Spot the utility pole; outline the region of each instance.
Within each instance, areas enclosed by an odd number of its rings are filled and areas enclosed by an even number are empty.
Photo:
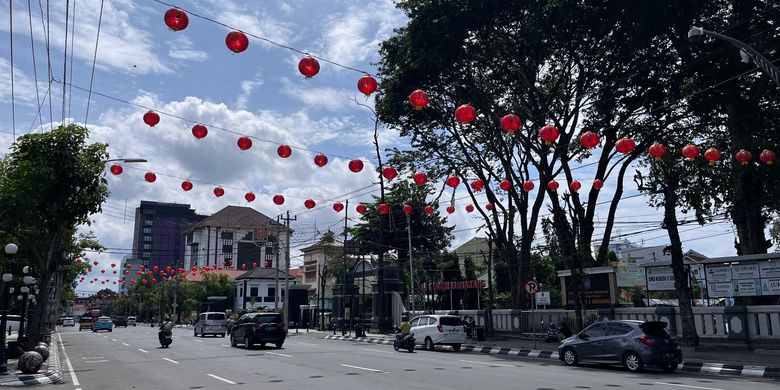
[[[284,217],[286,230],[285,233],[286,238],[285,251],[285,289],[283,305],[283,314],[284,322],[288,324],[288,306],[287,308],[289,297],[289,282],[290,260],[290,222],[297,220],[297,216],[290,218],[290,214],[289,209]],[[277,259],[278,257],[278,250],[277,252]],[[278,269],[277,274],[278,276]],[[278,243],[278,237],[277,240]]]
[[[408,235],[408,254],[410,274],[410,292],[411,310],[413,316],[414,314],[415,310],[414,291],[415,293],[414,282],[414,273],[412,251],[411,226],[410,221],[410,215],[406,214],[407,229]]]
[[[488,302],[488,306],[486,316],[486,323],[488,331],[488,335],[491,337],[495,336],[492,318],[492,311],[494,302],[493,289],[493,275],[492,270],[493,266],[492,249],[492,236],[488,236]]]
[[[174,272],[174,276],[176,280],[174,290],[173,297],[172,310],[173,313],[172,317],[175,324],[179,323],[178,312],[177,308],[178,306],[178,301],[179,279],[180,273],[179,275],[178,270],[179,260],[176,260]]]
[[[274,303],[274,311],[278,311],[279,283],[279,243],[280,227],[279,229],[281,215],[277,217],[277,234],[274,241],[274,246],[275,258],[274,262],[275,274],[275,280]]]
[[[342,287],[341,309],[342,315],[342,335],[346,335],[346,284],[347,262],[347,248],[348,242],[347,243],[348,214],[348,198],[345,202],[344,227],[343,236],[344,234],[344,242],[342,247],[343,259]]]

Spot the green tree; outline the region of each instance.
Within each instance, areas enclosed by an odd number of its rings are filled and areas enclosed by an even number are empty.
[[[101,210],[101,205],[108,195],[108,190],[105,180],[101,175],[108,156],[105,143],[87,143],[88,131],[77,125],[69,125],[50,132],[20,136],[12,146],[12,151],[3,158],[0,168],[0,230],[7,232],[18,240],[21,254],[37,267],[39,277],[41,297],[48,297],[57,278],[53,277],[75,261],[74,254],[66,252],[66,245],[77,226],[90,224],[89,216]],[[40,299],[31,317],[29,339],[32,344],[39,342],[42,334],[52,331],[57,311],[50,308],[50,299]]]

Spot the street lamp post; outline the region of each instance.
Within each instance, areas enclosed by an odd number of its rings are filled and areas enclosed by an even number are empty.
[[[769,60],[750,46],[743,42],[731,37],[699,27],[693,26],[688,33],[688,37],[691,42],[697,42],[703,40],[704,36],[710,36],[727,42],[740,49],[740,55],[743,63],[749,63],[751,60],[771,78],[776,85],[780,86],[780,70]]]
[[[23,310],[19,325],[18,334],[17,340],[19,345],[24,345],[26,338],[26,325],[25,325],[27,318],[28,305],[30,294],[30,286],[34,284],[35,280],[32,276],[28,275],[29,271],[29,266],[25,266],[22,273],[26,275],[23,278],[23,285],[20,290],[22,294],[24,303]]]
[[[3,295],[0,304],[0,375],[8,375],[7,362],[6,337],[7,319],[10,291],[10,283],[13,278],[12,272],[13,257],[18,251],[18,246],[13,243],[9,243],[4,247],[5,252],[8,256],[4,272],[2,276],[3,286]]]
[[[141,158],[118,158],[114,159],[111,159],[104,161],[105,163],[112,162],[134,163],[142,163],[149,162],[145,159]]]

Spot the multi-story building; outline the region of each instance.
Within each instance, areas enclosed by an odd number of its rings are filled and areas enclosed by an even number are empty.
[[[139,259],[144,266],[150,267],[157,266],[161,267],[170,266],[174,267],[181,266],[186,252],[186,245],[184,233],[189,226],[202,220],[206,216],[199,215],[187,204],[182,204],[141,201],[140,207],[136,208],[132,258]]]
[[[119,279],[124,282],[119,284],[119,293],[125,293],[131,286],[133,282],[131,281],[137,279],[141,276],[138,274],[141,265],[144,265],[144,261],[136,258],[132,258],[128,256],[123,259],[119,271],[122,272]],[[130,266],[128,269],[128,265]]]
[[[184,266],[186,270],[192,267],[232,267],[238,270],[250,270],[256,268],[275,268],[278,260],[282,270],[288,250],[286,246],[288,236],[292,234],[292,230],[250,207],[228,206],[193,225],[185,231],[187,251],[184,256]]]

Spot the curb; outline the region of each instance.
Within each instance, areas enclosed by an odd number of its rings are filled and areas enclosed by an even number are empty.
[[[63,378],[63,372],[59,354],[59,348],[58,341],[52,339],[50,346],[50,352],[48,368],[45,373],[29,375],[19,375],[16,381],[0,382],[0,386],[20,386],[46,384],[52,384],[60,382]]]
[[[696,373],[717,374],[748,377],[759,378],[780,379],[780,367],[776,367],[745,365],[737,365],[718,363],[690,362],[683,362],[678,366],[678,370],[688,373]],[[522,357],[559,360],[559,356],[557,351],[542,350],[533,350],[495,346],[497,347],[474,345],[463,345],[461,352],[471,353],[504,355]],[[388,345],[393,343],[392,339],[368,337],[357,338],[352,336],[339,336],[327,335],[325,339],[349,341],[370,343]]]

